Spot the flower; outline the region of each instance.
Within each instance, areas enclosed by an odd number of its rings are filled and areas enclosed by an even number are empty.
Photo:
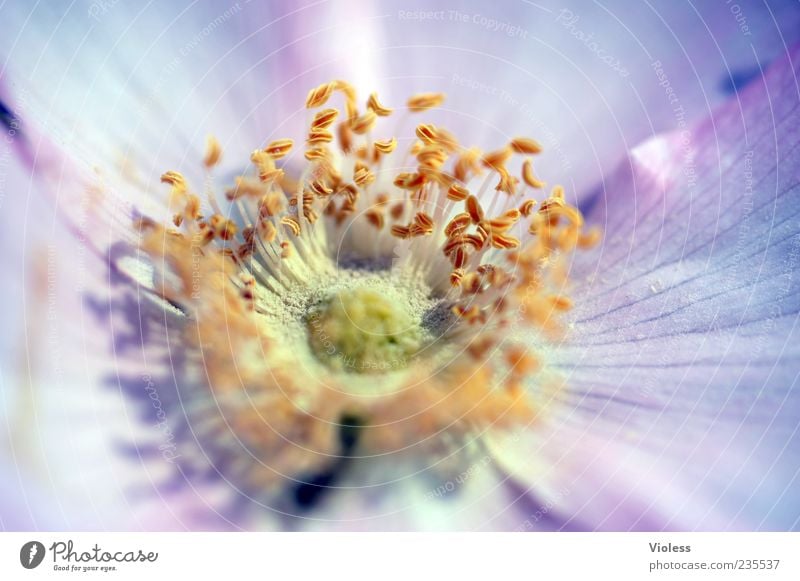
[[[165,38],[179,64],[139,49],[148,41],[125,43],[123,61],[149,63],[128,90],[98,91],[70,69],[56,118],[38,93],[9,91],[2,96],[25,130],[15,171],[57,193],[55,209],[78,243],[59,230],[51,239],[74,250],[72,268],[63,274],[53,243],[39,255],[40,283],[25,290],[58,323],[29,326],[34,342],[51,346],[50,361],[14,402],[12,451],[55,474],[55,497],[70,489],[101,504],[98,518],[78,509],[88,498],[61,504],[68,529],[108,522],[113,528],[435,528],[541,530],[796,529],[800,506],[791,486],[798,467],[795,334],[797,246],[795,124],[797,51],[789,53],[706,116],[697,113],[723,101],[717,60],[687,56],[707,53],[708,37],[679,33],[684,59],[670,55],[658,34],[630,39],[593,23],[589,8],[540,8],[482,16],[483,6],[428,22],[423,9],[399,12],[381,36],[371,14],[345,20],[321,7],[297,7],[265,21],[231,10],[192,14],[194,33]],[[345,131],[366,130],[405,94],[441,85],[425,73],[447,72],[448,106],[436,112],[437,93],[407,104],[421,146],[407,140],[402,124],[341,156],[329,143],[331,99],[344,99],[336,120]],[[228,37],[232,56],[254,55],[258,74],[272,79],[271,106],[242,109],[241,67],[197,77],[185,93],[176,73]],[[476,162],[482,157],[454,145],[498,142],[498,154],[488,157],[489,196],[472,179],[450,180],[440,152]],[[741,54],[724,36],[743,26],[734,16],[709,37],[735,70],[780,36],[761,35]],[[354,80],[321,85],[309,95],[311,131],[303,134],[305,160],[288,140],[306,88],[324,80],[320,76]],[[289,60],[258,60],[270,50],[252,50],[262,23],[282,34]],[[96,482],[65,482],[70,463],[53,450],[77,451],[84,466],[95,466]],[[28,86],[38,88],[58,77],[58,60],[31,62]],[[541,186],[540,177],[570,180],[528,206],[514,188]],[[116,35],[118,4],[92,10],[96,34]],[[648,23],[679,24],[691,18],[677,11],[634,16],[634,30],[648,30]],[[26,449],[25,394],[48,430]],[[515,57],[525,31],[538,49],[572,69],[560,70],[544,58]],[[339,42],[316,41],[310,57],[293,44],[318,25]],[[473,34],[465,47],[431,40],[437,31],[460,30],[464,22]],[[406,395],[446,391],[454,384],[470,388],[442,405]],[[437,189],[425,200],[398,192],[424,178]],[[477,248],[495,243],[496,267],[478,271]],[[471,250],[438,248],[448,226]],[[543,143],[513,140],[520,125],[531,125]],[[474,300],[529,318],[481,314]],[[363,109],[350,97],[361,89],[378,90]],[[193,156],[185,152],[207,132],[218,136]],[[388,79],[369,74],[380,48]],[[224,199],[212,197],[219,178],[234,183]],[[468,215],[470,231],[451,219],[451,206]],[[694,85],[676,70],[694,67],[702,81]],[[460,294],[488,282],[504,291]],[[753,9],[752,28],[775,17]],[[600,243],[573,256],[551,251]],[[236,163],[253,143],[261,143],[249,163]],[[491,73],[501,65],[516,73],[509,80]],[[200,94],[218,104],[213,112],[202,109]],[[411,148],[416,159],[405,164],[397,154]],[[254,127],[257,139],[243,139],[243,126]],[[96,367],[106,373],[105,389],[97,385]],[[80,35],[62,34],[80,50]],[[79,358],[67,341],[77,334]],[[76,323],[67,312],[90,312]],[[82,161],[101,168],[87,175]],[[496,386],[474,378],[500,377]],[[131,498],[134,482],[146,492]],[[526,257],[528,239],[538,251]]]
[[[599,230],[584,232],[582,214],[565,200],[563,187],[557,185],[540,203],[523,192],[545,187],[534,175],[530,157],[541,152],[541,145],[529,138],[514,137],[505,147],[487,153],[461,145],[445,128],[421,122],[407,151],[396,151],[398,138],[374,139],[369,134],[385,131],[376,119],[392,115],[373,93],[360,111],[355,89],[345,81],[332,81],[310,91],[305,106],[316,111],[307,133],[304,157],[308,163],[295,173],[278,166],[294,147],[291,139],[278,139],[251,153],[254,175],[238,176],[225,195],[231,206],[226,211],[211,191],[207,208],[178,171],[166,171],[160,180],[170,186],[171,221],[165,226],[148,216],[136,219],[144,251],[160,273],[153,292],[187,315],[180,341],[201,359],[207,382],[183,390],[187,415],[214,466],[222,466],[244,446],[254,461],[226,477],[253,498],[293,497],[300,508],[313,508],[352,462],[377,456],[453,456],[484,432],[526,426],[537,416],[537,400],[524,387],[540,365],[529,342],[513,338],[521,325],[540,331],[543,338],[557,333],[559,315],[572,306],[564,294],[563,255],[599,242]],[[414,115],[443,104],[443,94],[428,93],[411,96],[406,107]],[[210,138],[203,164],[210,170],[223,155],[217,140]],[[342,93],[345,115],[330,105],[334,93]],[[523,158],[520,181],[512,172],[514,156]],[[480,186],[483,203],[466,185]],[[546,383],[538,389],[549,398]]]

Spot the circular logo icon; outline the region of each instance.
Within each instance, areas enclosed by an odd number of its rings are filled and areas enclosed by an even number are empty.
[[[23,545],[20,551],[20,561],[23,567],[27,569],[33,569],[40,565],[44,558],[45,554],[45,547],[40,541],[29,541]]]

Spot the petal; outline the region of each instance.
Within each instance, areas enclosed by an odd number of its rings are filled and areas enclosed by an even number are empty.
[[[226,160],[240,159],[256,144],[287,133],[308,88],[337,76],[352,79],[362,91],[386,91],[389,105],[401,106],[409,92],[443,90],[453,96],[441,118],[449,124],[480,128],[465,137],[490,136],[498,145],[520,131],[540,137],[547,149],[540,168],[548,178],[569,181],[578,195],[615,167],[623,152],[642,139],[675,125],[675,105],[653,63],[659,63],[687,119],[702,118],[724,95],[726,87],[751,75],[760,65],[780,55],[799,34],[800,11],[793,5],[735,4],[743,13],[713,5],[688,8],[678,4],[632,7],[622,1],[590,6],[580,2],[528,4],[499,8],[475,1],[460,4],[458,9],[436,11],[418,0],[398,8],[388,1],[365,5],[348,1],[283,5],[244,3],[223,7],[205,1],[186,6],[134,8],[121,3],[99,2],[64,12],[45,5],[3,10],[10,29],[20,32],[0,40],[0,51],[10,59],[10,78],[18,80],[27,102],[29,115],[89,164],[125,158],[137,164],[146,177],[156,177],[164,167],[182,166],[201,157],[205,134],[216,133],[227,151]]]
[[[574,293],[577,306],[571,335],[549,358],[567,381],[553,405],[558,420],[546,420],[536,441],[499,446],[499,456],[518,457],[505,463],[532,488],[562,486],[572,492],[558,507],[583,529],[671,529],[796,529],[800,524],[800,504],[796,484],[800,458],[800,392],[798,388],[798,336],[800,233],[797,210],[800,199],[800,138],[795,116],[800,102],[796,69],[800,53],[797,49],[770,69],[767,74],[701,124],[648,142],[637,149],[610,182],[608,191],[588,212],[588,221],[604,225],[607,235],[601,250],[573,270],[582,276]],[[547,464],[539,470],[524,469],[523,450]]]
[[[364,79],[372,76],[370,52],[354,52],[352,38],[369,43],[372,31],[332,3],[278,4],[236,3],[224,6],[204,1],[187,6],[150,6],[143,8],[112,2],[96,2],[66,11],[49,6],[8,9],[3,12],[9,26],[20,33],[2,38],[0,50],[10,61],[3,75],[22,104],[20,114],[26,126],[57,141],[72,163],[84,168],[101,167],[106,173],[122,166],[139,177],[137,195],[125,193],[128,202],[137,202],[166,169],[180,169],[199,186],[203,179],[201,162],[207,134],[216,135],[224,149],[222,168],[238,169],[257,145],[282,137],[302,138],[291,132],[305,122],[304,100],[308,89],[333,78]],[[63,206],[80,201],[69,181],[57,189]]]
[[[546,181],[564,182],[574,194],[581,197],[616,168],[626,152],[645,138],[676,127],[676,106],[681,106],[687,122],[708,117],[712,108],[727,99],[732,77],[741,82],[760,66],[785,53],[785,43],[800,39],[800,12],[796,6],[770,7],[755,3],[739,6],[745,13],[746,31],[727,5],[644,4],[635,6],[623,1],[596,3],[569,1],[488,5],[478,0],[462,2],[455,8],[440,10],[420,0],[399,6],[387,2],[370,9],[380,28],[379,62],[385,63],[380,84],[386,86],[388,104],[398,105],[410,91],[443,91],[449,95],[444,111],[431,113],[431,118],[452,129],[469,144],[486,144],[487,149],[499,147],[519,133],[537,137],[545,147],[537,166]],[[673,101],[657,71],[662,69],[678,102]]]

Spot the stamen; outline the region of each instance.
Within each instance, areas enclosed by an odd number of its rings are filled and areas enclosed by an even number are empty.
[[[532,139],[519,137],[514,139],[510,142],[510,146],[514,152],[521,154],[537,154],[541,153],[542,149],[541,145],[536,141]]]
[[[178,172],[174,171],[169,171],[161,175],[160,182],[169,184],[173,187],[173,191],[183,193],[187,191],[187,185],[184,176]]]
[[[379,141],[375,141],[374,146],[377,150],[384,154],[389,154],[393,152],[397,146],[397,142],[396,138],[392,138],[387,140]]]
[[[374,111],[370,110],[363,115],[353,120],[350,124],[350,130],[357,135],[361,135],[370,130],[376,121],[377,117]]]
[[[282,158],[290,151],[293,145],[293,141],[290,139],[281,139],[270,143],[264,150],[273,160],[276,160]]]
[[[416,129],[416,135],[423,143],[428,144],[434,144],[436,139],[436,130],[433,125],[429,125],[421,124]]]
[[[381,117],[385,117],[391,114],[392,109],[384,107],[379,103],[376,93],[372,93],[368,100],[367,107],[377,115]]]
[[[471,219],[474,224],[478,224],[483,221],[484,217],[483,210],[478,200],[474,195],[470,195],[466,201],[466,208],[469,215]]]
[[[410,97],[407,103],[409,110],[413,112],[422,112],[426,110],[440,106],[444,102],[445,96],[441,93],[424,93]]]
[[[315,108],[324,105],[330,96],[334,88],[334,83],[326,83],[311,90],[308,95],[305,106],[308,108]]]
[[[540,189],[545,188],[546,184],[538,179],[535,175],[533,171],[532,164],[530,160],[525,160],[523,163],[523,172],[522,170],[523,181],[528,185],[536,189]]]
[[[209,169],[218,164],[220,160],[222,152],[221,146],[217,139],[213,136],[208,136],[207,140],[206,153],[203,162],[205,167]]]
[[[470,195],[468,190],[464,187],[456,183],[450,184],[447,194],[447,198],[452,201],[457,201],[455,202],[464,201]]]
[[[316,114],[312,123],[311,128],[312,131],[316,131],[328,129],[335,121],[338,116],[338,110],[330,108],[321,111]]]
[[[301,231],[300,225],[297,219],[289,216],[284,216],[280,221],[282,225],[286,226],[289,230],[294,236],[299,236]]]

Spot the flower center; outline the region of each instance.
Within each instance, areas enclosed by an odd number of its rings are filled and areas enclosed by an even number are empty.
[[[333,369],[359,373],[378,373],[408,367],[408,360],[418,352],[422,344],[422,331],[403,304],[391,301],[374,289],[363,287],[341,290],[308,314],[307,321],[310,344],[315,355]]]
[[[450,441],[463,450],[485,431],[531,425],[562,383],[544,372],[533,341],[564,340],[563,313],[573,305],[565,293],[570,253],[592,247],[600,240],[600,229],[585,230],[584,218],[560,185],[547,191],[532,166],[542,147],[533,138],[515,137],[493,152],[463,146],[449,130],[429,123],[419,123],[407,151],[383,124],[393,110],[381,105],[374,93],[361,108],[353,86],[338,80],[315,87],[309,94],[305,107],[316,110],[298,155],[291,138],[274,140],[250,154],[253,170],[237,177],[222,198],[210,188],[206,203],[181,173],[169,170],[160,179],[171,187],[163,218],[136,217],[143,248],[163,271],[157,292],[170,303],[187,307],[187,336],[197,348],[211,391],[196,388],[191,407],[208,437],[204,441],[246,478],[250,490],[278,490],[288,474],[310,478],[298,497],[313,498],[329,484],[349,451],[336,435],[345,418],[359,417],[360,446],[371,455],[426,450],[438,456]],[[403,107],[408,115],[426,112],[445,101],[441,93],[414,94]],[[222,157],[220,144],[211,138],[203,164],[210,173]],[[259,461],[228,462],[243,443]],[[342,97],[344,111],[328,105]]]

